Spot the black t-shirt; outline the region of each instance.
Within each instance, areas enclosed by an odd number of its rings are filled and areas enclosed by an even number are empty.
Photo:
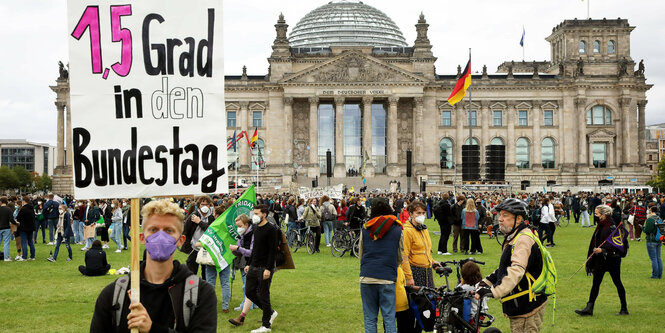
[[[275,267],[275,256],[277,249],[277,228],[270,223],[266,223],[264,226],[253,225],[254,233],[254,239],[252,253],[249,260],[248,265],[254,267],[260,267],[271,270]]]
[[[144,306],[149,314],[150,318],[159,318],[159,322],[158,325],[162,327],[165,326],[172,329],[175,329],[175,317],[171,300],[169,295],[168,288],[172,285],[172,281],[167,281],[166,283],[158,285],[150,283],[142,279],[141,284],[141,302]]]

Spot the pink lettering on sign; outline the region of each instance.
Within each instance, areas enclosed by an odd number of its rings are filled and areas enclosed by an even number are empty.
[[[130,29],[122,28],[120,23],[121,16],[127,16],[132,14],[131,5],[119,5],[110,7],[111,15],[111,20],[112,42],[122,42],[121,61],[114,64],[111,67],[117,75],[124,77],[128,75],[130,71],[132,63],[132,37]]]
[[[99,6],[88,6],[82,15],[77,25],[71,35],[76,39],[79,40],[87,29],[90,33],[90,39],[92,72],[96,74],[102,73],[102,57],[100,35],[99,10]]]

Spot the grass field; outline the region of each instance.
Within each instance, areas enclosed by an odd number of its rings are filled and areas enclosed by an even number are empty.
[[[559,275],[555,326],[552,327],[552,299],[548,301],[542,332],[663,332],[662,315],[665,302],[665,281],[650,279],[651,269],[644,242],[631,242],[630,252],[622,264],[622,279],[627,291],[629,316],[621,317],[614,316],[620,306],[616,291],[609,276],[605,276],[593,317],[579,317],[572,311],[585,305],[591,285],[591,277],[586,277],[583,270],[569,281],[569,277],[584,261],[592,228],[583,228],[572,222],[567,228],[558,228],[555,237],[556,247],[551,249]],[[76,267],[84,262],[80,244],[73,246],[74,260],[66,263],[66,248],[62,246],[57,264],[45,260],[53,247],[41,243],[36,246],[37,260],[25,262],[0,262],[0,332],[88,332],[96,298],[101,289],[117,277],[111,276],[90,278],[81,276]],[[324,245],[320,254],[310,255],[302,247],[294,256],[296,270],[277,272],[272,285],[272,305],[280,313],[273,326],[274,332],[362,332],[362,312],[358,281],[359,261],[347,256],[335,259]],[[238,314],[232,310],[230,314],[221,314],[221,291],[218,283],[216,287],[218,294],[218,332],[247,332],[260,326],[261,310],[251,310],[244,326],[235,329],[226,320]],[[474,257],[487,262],[482,268],[483,276],[497,267],[500,249],[496,242],[481,235],[485,253]],[[508,333],[508,320],[502,316],[500,302],[491,299],[489,312],[497,318],[494,326]],[[113,253],[113,248],[106,254],[113,269],[129,265],[129,250],[119,254]],[[242,283],[239,276],[233,284],[232,308],[239,304],[242,293]],[[436,260],[462,259],[463,255],[443,256],[434,255]],[[428,219],[429,232],[438,231],[438,224]],[[183,263],[186,257],[179,251],[175,258]],[[431,233],[433,244],[437,244],[439,236]],[[14,244],[10,254],[16,255]],[[437,277],[437,285],[445,282]]]

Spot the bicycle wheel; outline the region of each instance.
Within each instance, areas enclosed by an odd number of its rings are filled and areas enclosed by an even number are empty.
[[[333,256],[338,257],[342,257],[344,254],[346,250],[344,246],[345,244],[343,235],[344,235],[342,231],[336,231],[333,235],[331,242],[331,251]]]
[[[297,235],[296,231],[292,230],[288,230],[290,231],[287,234],[287,242],[289,246],[289,248],[294,248],[296,247],[297,239]]]
[[[310,231],[308,231],[306,235],[306,245],[308,254],[313,254],[315,251],[315,247],[314,234]]]
[[[353,242],[352,251],[353,252],[351,252],[354,257],[359,258],[360,253],[360,249],[359,245],[360,241],[360,238],[356,238]]]

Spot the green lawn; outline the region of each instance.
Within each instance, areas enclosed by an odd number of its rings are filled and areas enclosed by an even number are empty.
[[[585,259],[588,242],[593,230],[573,223],[566,228],[559,228],[555,236],[556,247],[550,249],[557,266],[559,278],[555,327],[552,328],[552,299],[548,304],[542,332],[663,332],[663,325],[658,319],[662,317],[665,294],[663,280],[649,280],[651,269],[644,242],[631,242],[630,254],[622,263],[622,278],[627,291],[630,316],[622,317],[614,316],[620,307],[615,287],[606,274],[592,318],[580,318],[572,311],[585,305],[591,285],[591,277],[586,277],[583,270],[569,281],[569,277]],[[87,332],[97,295],[103,287],[114,280],[113,276],[91,278],[80,275],[76,267],[84,262],[80,244],[73,246],[75,260],[66,263],[66,247],[62,247],[57,264],[45,260],[53,246],[37,244],[37,261],[0,263],[0,327],[3,332]],[[322,254],[308,255],[303,247],[294,256],[297,270],[281,271],[276,274],[271,288],[273,306],[280,313],[273,326],[275,332],[362,332],[362,313],[358,281],[359,263],[357,259],[348,257],[334,258],[327,247],[322,247]],[[238,313],[223,314],[219,311],[218,332],[246,332],[260,326],[261,310],[251,310],[243,327],[233,328],[226,320]],[[488,263],[482,268],[484,276],[498,265],[499,245],[482,234],[485,253],[475,257]],[[495,326],[508,333],[508,320],[502,317],[500,303],[492,299],[489,311],[497,317]],[[113,268],[129,265],[129,251],[117,254],[110,250],[107,255]],[[232,308],[239,304],[242,293],[242,283],[239,277],[233,284]],[[428,220],[429,231],[438,231],[438,224]],[[219,283],[215,288],[219,294],[218,310],[221,310],[221,294]],[[183,263],[185,256],[178,252],[176,258]],[[434,245],[438,243],[438,235],[431,234]],[[447,256],[459,260],[461,255]],[[443,260],[442,256],[434,255],[436,260]],[[10,252],[15,256],[15,246]],[[439,284],[444,282],[437,277]]]

